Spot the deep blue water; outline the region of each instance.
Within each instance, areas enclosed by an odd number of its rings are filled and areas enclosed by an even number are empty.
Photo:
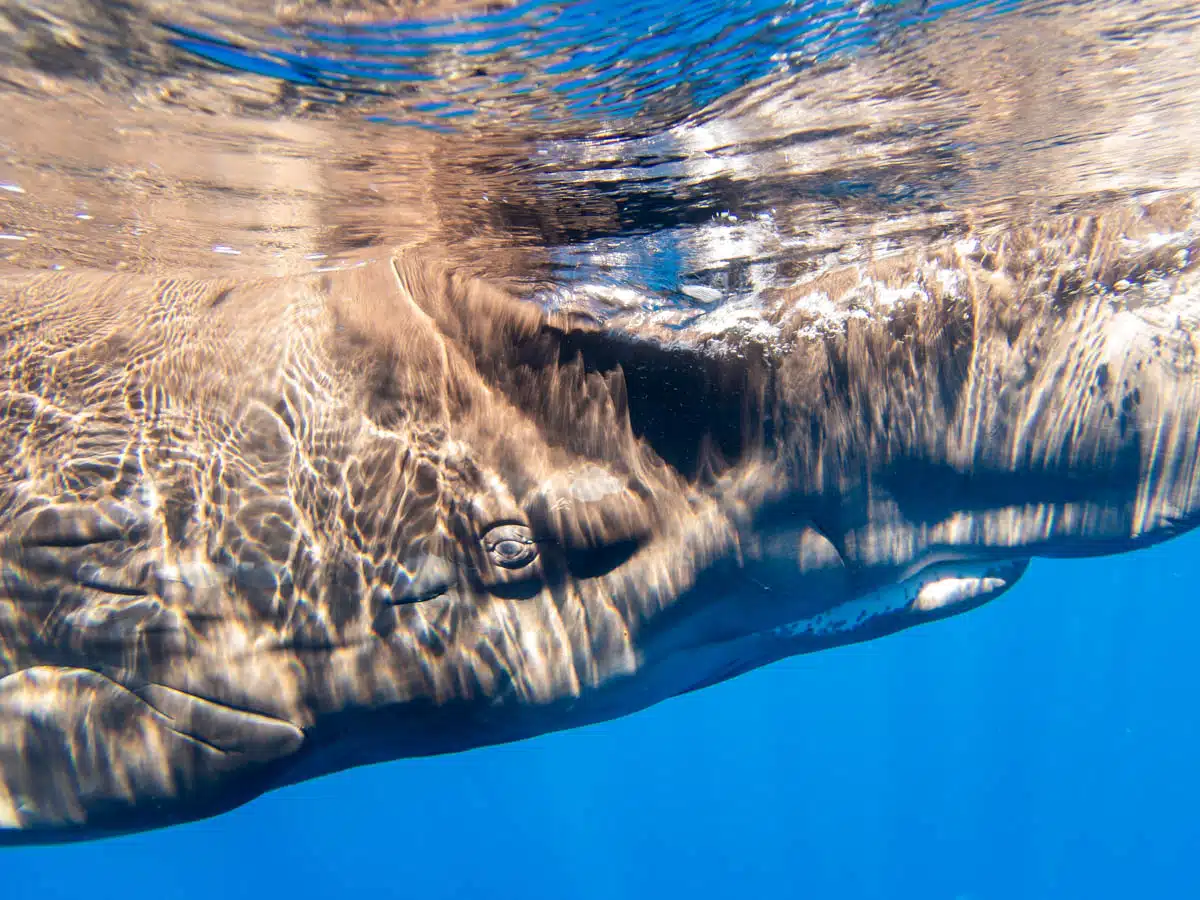
[[[1146,551],[1097,561],[1036,561],[1023,583],[997,602],[969,614],[867,644],[788,661],[616,722],[504,747],[433,759],[404,761],[345,773],[277,792],[219,819],[129,838],[65,847],[6,850],[0,857],[0,900],[330,897],[557,898],[777,897],[990,900],[1013,898],[1199,897],[1200,713],[1196,704],[1200,535]],[[643,98],[688,80],[697,106],[762,75],[781,46],[738,30],[760,18],[762,4],[705,4],[729,19],[688,40],[612,41],[556,71],[551,88],[612,114],[619,112],[592,76],[613,80],[610,61],[639,53],[618,79],[634,114]],[[374,52],[364,31],[339,56],[337,33],[309,35],[324,50],[296,50],[295,35],[268,35],[248,49],[180,31],[177,45],[206,59],[307,85],[420,81],[420,60],[438,35],[377,33],[390,52]],[[814,3],[807,6],[825,30],[788,33],[813,56],[876,40],[842,14],[856,3]],[[459,96],[404,98],[397,121],[447,118],[472,105],[482,87],[470,84]],[[480,24],[480,54],[525,59],[544,48],[519,46],[499,13]],[[589,26],[604,31],[618,14],[632,35],[655,5],[597,3],[578,7],[607,19]],[[559,19],[560,49],[578,40],[577,22]],[[516,85],[515,74],[493,67],[487,84]],[[717,47],[696,64],[685,48],[705,41]],[[925,15],[955,4],[896,4]]]
[[[505,747],[434,759],[403,761],[342,774],[277,792],[225,817],[142,836],[75,846],[5,851],[0,886],[3,900],[330,897],[650,898],[691,897],[945,898],[949,900],[1200,896],[1196,852],[1200,842],[1200,714],[1196,702],[1200,535],[1146,551],[1094,561],[1037,561],[1018,588],[979,611],[868,644],[792,660],[616,722]]]

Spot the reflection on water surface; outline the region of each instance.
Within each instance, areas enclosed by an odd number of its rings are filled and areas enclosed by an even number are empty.
[[[528,294],[601,312],[653,310],[682,323],[730,302],[757,302],[821,268],[885,255],[921,242],[1058,213],[1078,213],[1196,186],[1200,80],[1194,65],[1199,18],[1192,3],[742,3],[310,3],[207,5],[64,2],[0,6],[0,90],[6,107],[0,200],[4,258],[22,269],[83,266],[140,271],[299,272],[399,246],[432,248]]]

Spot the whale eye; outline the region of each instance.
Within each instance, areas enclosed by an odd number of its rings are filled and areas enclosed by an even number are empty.
[[[484,543],[490,558],[495,565],[507,569],[520,569],[532,563],[538,557],[538,549],[531,530],[527,526],[512,524],[495,526],[484,536]]]

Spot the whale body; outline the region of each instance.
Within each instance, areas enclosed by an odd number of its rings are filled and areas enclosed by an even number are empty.
[[[617,717],[790,656],[870,639],[973,609],[1012,588],[1033,557],[1121,553],[1181,534],[1199,517],[1200,282],[1192,202],[1173,201],[936,245],[799,283],[749,322],[692,334],[547,311],[435,260],[401,253],[338,271],[267,280],[173,279],[83,271],[6,276],[0,288],[0,843],[50,842],[105,837],[213,816],[284,785],[367,763],[502,743]]]

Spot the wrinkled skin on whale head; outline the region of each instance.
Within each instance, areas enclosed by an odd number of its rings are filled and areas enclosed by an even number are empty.
[[[1008,590],[1033,556],[1098,554],[1132,549],[1190,528],[1200,511],[1197,274],[1172,247],[1121,258],[1094,221],[964,249],[943,248],[803,289],[835,299],[866,284],[919,286],[885,315],[846,317],[836,329],[806,311],[803,291],[781,299],[753,332],[681,338],[553,316],[435,264],[404,257],[327,275],[250,283],[188,282],[82,273],[14,277],[2,283],[0,330],[0,841],[62,841],[125,833],[218,814],[275,787],[363,763],[493,744],[622,715],[790,655],[868,639],[967,610]],[[1121,297],[1099,289],[1118,267],[1129,288]]]

